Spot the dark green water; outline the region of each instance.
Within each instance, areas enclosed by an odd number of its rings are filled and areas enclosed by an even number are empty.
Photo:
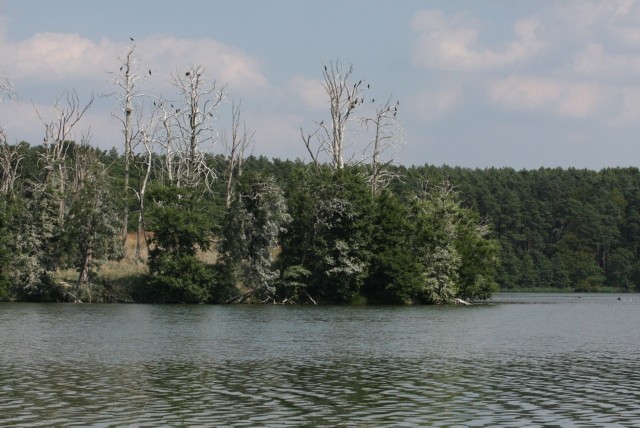
[[[492,304],[468,307],[340,307],[0,304],[0,426],[437,426],[640,426],[640,295],[595,295],[499,294]]]

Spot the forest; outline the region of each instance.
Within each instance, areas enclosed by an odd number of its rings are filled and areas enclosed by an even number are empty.
[[[94,99],[83,102],[74,90],[67,91],[55,102],[50,116],[38,111],[44,130],[42,144],[9,144],[5,131],[0,129],[0,300],[87,302],[353,304],[439,304],[486,300],[497,290],[636,291],[640,278],[639,249],[640,239],[639,172],[634,168],[599,171],[551,169],[516,171],[508,168],[477,170],[430,165],[406,167],[393,163],[393,154],[401,142],[400,102],[390,97],[376,103],[370,92],[370,83],[354,77],[353,67],[337,61],[322,65],[322,84],[327,96],[328,116],[299,131],[311,161],[270,159],[250,155],[256,135],[241,117],[241,103],[228,99],[225,86],[207,78],[206,71],[196,65],[170,77],[176,91],[170,99],[141,92],[138,87],[148,74],[137,69],[134,45],[121,58],[121,69],[112,73],[119,108],[113,115],[124,137],[107,152],[91,145],[89,132],[76,133]],[[220,127],[220,109],[230,105],[229,129]],[[10,85],[5,80],[1,88],[10,96]]]

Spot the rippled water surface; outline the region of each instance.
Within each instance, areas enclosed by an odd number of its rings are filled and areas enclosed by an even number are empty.
[[[0,426],[385,426],[640,426],[640,295],[594,295],[498,294],[490,304],[467,307],[340,307],[0,304]]]

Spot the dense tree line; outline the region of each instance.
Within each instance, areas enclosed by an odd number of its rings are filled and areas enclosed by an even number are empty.
[[[328,166],[250,157],[244,160],[245,173],[237,180],[231,202],[226,206],[226,184],[220,179],[210,187],[179,187],[157,176],[145,197],[149,207],[145,220],[149,231],[148,276],[123,291],[128,296],[118,296],[108,285],[97,280],[97,266],[104,260],[122,258],[119,222],[122,210],[119,195],[125,158],[114,150],[107,152],[67,141],[64,171],[79,180],[64,191],[44,185],[49,171],[40,162],[47,148],[23,143],[7,147],[20,160],[11,191],[2,194],[0,249],[2,299],[82,301],[128,300],[163,302],[230,302],[349,303],[367,301],[374,303],[447,303],[457,298],[486,299],[494,289],[494,275],[497,262],[497,243],[488,237],[489,230],[474,210],[463,207],[461,194],[445,182],[421,183],[420,189],[384,190],[373,197],[366,167],[346,167],[336,170]],[[78,284],[59,284],[53,274],[58,269],[71,267],[78,272]],[[221,155],[206,158],[212,171],[226,165],[227,159]],[[213,249],[219,254],[216,263],[203,262],[197,253]],[[135,195],[129,201],[131,225],[137,223]],[[144,172],[133,168],[129,179],[136,182]],[[153,162],[166,162],[159,155]]]
[[[483,299],[490,296],[496,282],[503,289],[590,291],[609,290],[636,291],[640,278],[640,171],[634,167],[598,171],[567,169],[514,170],[509,168],[473,169],[442,167],[393,167],[391,172],[403,178],[372,197],[367,166],[346,167],[336,171],[328,165],[247,157],[228,207],[225,181],[217,180],[206,193],[199,187],[180,188],[156,177],[147,194],[149,241],[148,275],[125,291],[136,300],[170,302],[219,302],[258,301],[304,303],[350,303],[364,300],[379,303],[448,303],[456,298]],[[37,300],[105,300],[108,284],[92,283],[99,262],[122,257],[119,223],[122,209],[119,196],[125,156],[66,141],[66,172],[74,178],[64,195],[46,182],[51,171],[41,166],[46,147],[23,144],[4,146],[20,161],[10,191],[2,193],[0,220],[0,292],[4,299]],[[53,271],[69,267],[77,269],[79,282],[70,287],[54,282]],[[211,155],[206,160],[212,170],[227,166],[225,155]],[[137,224],[137,199],[133,195],[128,202],[131,229]],[[203,263],[197,253],[213,249],[219,254],[216,263]],[[143,171],[133,169],[130,179],[139,180]],[[153,162],[165,162],[160,155]]]
[[[611,168],[598,171],[573,169],[547,168],[517,171],[509,168],[476,170],[460,168],[424,166],[411,168],[407,175],[421,177],[427,175],[436,180],[446,176],[464,196],[464,205],[472,208],[489,221],[493,229],[493,236],[499,241],[501,263],[496,277],[501,289],[592,291],[611,290],[640,291],[640,171],[636,168]]]

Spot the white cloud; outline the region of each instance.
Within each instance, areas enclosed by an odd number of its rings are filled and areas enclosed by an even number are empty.
[[[44,134],[44,126],[37,116],[33,105],[29,102],[13,101],[5,101],[0,104],[0,118],[2,118],[0,126],[4,128],[7,134],[8,141],[12,143],[22,140],[26,140],[32,143],[37,144],[41,142]],[[39,106],[39,108],[44,108],[44,106]]]
[[[606,52],[603,45],[599,43],[592,43],[574,57],[572,68],[576,73],[591,76],[612,76],[637,75],[640,71],[640,55],[630,54],[618,54],[616,55]]]
[[[301,101],[308,107],[315,110],[327,109],[327,95],[320,80],[314,79],[308,79],[299,75],[292,77],[289,81],[288,86]]]
[[[516,22],[513,28],[515,39],[498,48],[487,48],[478,44],[479,32],[474,23],[464,22],[460,19],[447,17],[441,11],[420,11],[413,16],[412,27],[418,34],[417,44],[413,55],[415,63],[426,68],[465,71],[502,68],[523,63],[529,60],[544,47],[538,36],[540,24],[534,20],[523,20]]]
[[[566,117],[585,118],[595,113],[607,97],[603,90],[597,84],[583,83],[577,83],[546,78],[512,76],[507,78],[493,80],[489,85],[489,96],[493,102],[505,108],[517,110],[547,110]]]
[[[284,149],[283,152],[290,149],[292,145],[303,147],[300,137],[300,125],[302,118],[296,115],[287,115],[289,114],[280,115],[264,114],[259,116],[254,119],[256,130],[256,143],[259,148],[268,141],[271,149]]]
[[[115,65],[114,45],[106,40],[104,40],[97,44],[76,34],[39,33],[26,40],[15,43],[6,42],[5,38],[0,38],[0,55],[2,55],[5,68],[4,72],[13,80],[17,81],[34,78],[47,82],[77,78],[95,77]]]
[[[463,98],[463,92],[460,86],[453,85],[434,91],[425,92],[420,94],[413,104],[415,113],[420,118],[426,120],[434,120],[451,110],[462,102]]]
[[[141,62],[158,71],[160,76],[167,77],[173,72],[185,70],[191,65],[202,65],[209,76],[222,84],[229,84],[233,92],[250,92],[260,89],[266,89],[268,85],[267,79],[261,72],[257,61],[234,47],[229,46],[211,39],[180,39],[164,36],[154,36],[137,42],[137,50],[141,57]]]
[[[609,32],[614,31],[626,22],[632,23],[640,15],[640,10],[638,2],[631,0],[575,0],[568,2],[560,2],[555,5],[554,14],[570,32],[580,37],[588,37],[593,36],[594,32],[599,32],[602,30]]]
[[[621,106],[618,114],[612,119],[608,123],[614,126],[621,126],[638,123],[640,120],[640,88],[624,88],[621,92]]]
[[[99,82],[104,82],[106,71],[116,71],[119,66],[116,54],[125,52],[128,47],[126,43],[116,43],[104,38],[98,44],[76,34],[48,33],[39,33],[25,40],[15,43],[7,42],[5,37],[0,37],[0,51],[5,67],[3,71],[8,77],[17,82],[28,79],[36,79],[47,82],[80,79],[93,79]],[[251,91],[267,88],[267,79],[261,72],[257,61],[235,48],[211,39],[181,39],[165,36],[154,36],[136,41],[136,50],[141,67],[155,70],[154,76],[159,76],[157,83],[166,85],[171,72],[184,69],[192,65],[202,65],[212,79],[216,79],[222,84],[228,84],[236,91]]]
[[[36,144],[42,140],[42,125],[36,115],[32,102],[46,115],[51,109],[53,102],[49,97],[58,96],[66,89],[76,88],[81,99],[91,91],[100,94],[114,91],[108,82],[108,71],[118,71],[120,64],[117,55],[124,54],[130,46],[129,42],[117,43],[104,39],[97,43],[76,34],[40,33],[19,42],[10,42],[0,32],[0,55],[3,59],[2,73],[15,83],[18,101],[0,103],[0,117],[11,138],[24,139]],[[219,85],[228,85],[228,90],[235,96],[259,97],[271,92],[267,80],[261,72],[258,61],[238,49],[211,39],[181,39],[164,36],[154,36],[135,40],[137,61],[145,76],[147,68],[153,70],[153,76],[144,82],[143,92],[167,96],[173,91],[169,82],[172,73],[183,71],[193,65],[202,65],[209,79],[217,81]],[[98,99],[78,126],[85,132],[90,128],[96,144],[103,148],[108,148],[119,144],[119,129],[109,113],[114,104],[113,98]]]

